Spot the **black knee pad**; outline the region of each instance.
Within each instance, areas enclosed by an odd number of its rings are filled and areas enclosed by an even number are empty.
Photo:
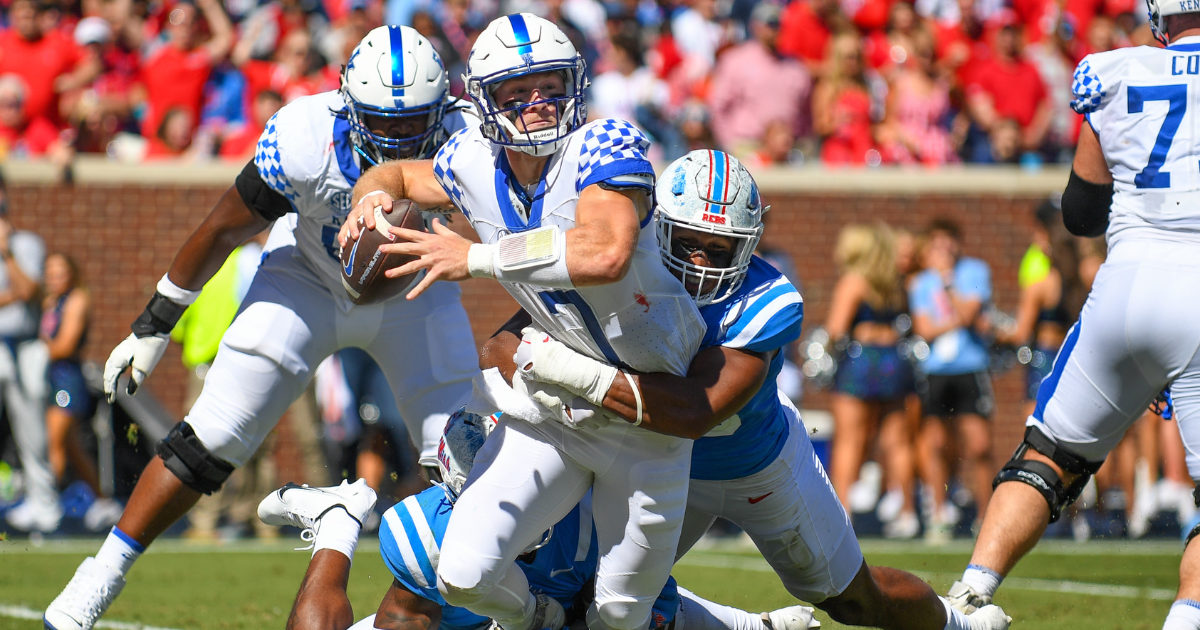
[[[188,487],[205,495],[210,495],[220,489],[223,484],[234,471],[234,466],[212,455],[197,438],[192,428],[185,422],[179,422],[157,446],[157,454],[162,458],[164,465]]]
[[[1091,478],[1104,462],[1091,462],[1055,443],[1034,426],[1029,426],[1026,431],[1024,438],[1010,460],[1002,468],[993,481],[993,488],[1004,482],[1019,482],[1027,484],[1040,492],[1050,507],[1050,524],[1060,519],[1062,510],[1077,500]],[[1068,486],[1064,485],[1060,477],[1053,468],[1039,461],[1024,459],[1024,454],[1031,448],[1048,457],[1063,470],[1079,476]]]

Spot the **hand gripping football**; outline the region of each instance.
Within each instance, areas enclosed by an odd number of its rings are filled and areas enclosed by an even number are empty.
[[[361,229],[358,239],[347,242],[341,253],[342,283],[354,304],[359,305],[371,304],[385,301],[407,291],[420,275],[420,271],[389,279],[383,274],[386,270],[401,266],[417,258],[411,255],[385,254],[378,250],[381,245],[395,242],[400,239],[388,232],[390,225],[425,232],[425,225],[420,208],[413,201],[402,199],[394,201],[391,212],[385,213],[380,205],[373,209],[376,226],[373,230]],[[363,222],[360,217],[359,222],[361,228]]]

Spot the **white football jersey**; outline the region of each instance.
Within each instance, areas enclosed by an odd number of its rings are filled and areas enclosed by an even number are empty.
[[[476,125],[454,134],[436,155],[434,169],[440,183],[485,244],[493,244],[507,234],[554,225],[565,231],[575,226],[575,206],[583,188],[602,182],[653,189],[653,169],[644,154],[649,145],[644,135],[626,121],[602,119],[585,124],[570,135],[566,144],[549,159],[537,191],[526,191],[514,180],[503,148],[487,140]],[[645,220],[629,272],[621,281],[606,285],[565,290],[521,284],[502,283],[538,326],[561,342],[597,360],[642,371],[685,374],[707,328],[685,287],[662,264],[651,213]]]
[[[269,120],[258,143],[254,159],[262,179],[275,190],[286,197],[296,211],[276,221],[264,250],[269,251],[292,244],[299,250],[328,288],[341,309],[346,312],[353,305],[342,284],[337,234],[351,208],[353,187],[361,174],[360,159],[354,152],[343,98],[337,90],[297,99],[284,107]],[[446,113],[442,123],[449,135],[478,122],[470,108],[456,107]]]
[[[1072,108],[1085,116],[1098,138],[1114,180],[1114,195],[1107,235],[1110,247],[1120,240],[1134,238],[1200,243],[1200,104],[1200,79],[1200,36],[1181,39],[1165,49],[1142,46],[1091,54],[1080,62],[1074,74]]]

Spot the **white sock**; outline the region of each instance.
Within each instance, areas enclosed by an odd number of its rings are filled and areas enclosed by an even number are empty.
[[[979,594],[988,597],[993,597],[995,592],[998,588],[1004,578],[996,572],[984,566],[975,564],[969,564],[962,577],[962,581],[973,589]]]
[[[768,630],[760,615],[746,612],[739,609],[721,605],[704,599],[679,586],[680,605],[675,622],[675,630]]]
[[[114,526],[95,556],[96,561],[119,573],[123,578],[135,562],[146,549],[125,533]]]
[[[1200,630],[1200,602],[1193,600],[1184,599],[1175,601],[1163,625],[1163,630]]]
[[[343,509],[338,508],[331,510],[321,517],[314,528],[315,536],[314,541],[313,554],[322,549],[331,549],[346,555],[352,562],[361,530],[361,524],[352,517]]]
[[[947,622],[943,630],[970,630],[969,622],[966,615],[960,611],[952,607],[949,601],[944,597],[939,597],[945,608],[947,613]]]

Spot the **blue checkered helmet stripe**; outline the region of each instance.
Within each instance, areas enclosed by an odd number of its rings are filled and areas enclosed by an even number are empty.
[[[402,29],[396,26],[389,26],[390,49],[391,63],[391,84],[394,86],[402,86],[405,84],[404,75],[404,50],[402,34]],[[393,87],[392,93],[394,97],[401,97],[405,94],[403,87]]]
[[[514,33],[517,43],[521,45],[517,52],[522,55],[532,53],[532,48],[530,44],[530,39],[527,27],[523,17],[518,13],[507,16]]]

